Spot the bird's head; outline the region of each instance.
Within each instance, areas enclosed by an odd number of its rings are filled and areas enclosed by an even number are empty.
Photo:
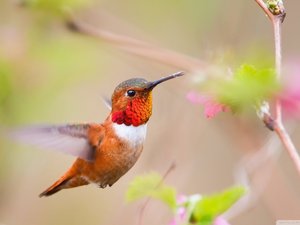
[[[152,90],[159,84],[163,82],[174,78],[183,75],[183,72],[179,72],[159,79],[154,81],[148,81],[142,78],[133,78],[122,82],[116,87],[112,96],[112,122],[119,124],[124,124],[128,126],[132,125],[137,126],[144,124],[148,121],[152,113]]]

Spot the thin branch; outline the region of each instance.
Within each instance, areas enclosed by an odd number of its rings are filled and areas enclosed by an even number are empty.
[[[281,18],[277,16],[273,16],[272,23],[274,32],[275,52],[275,59],[276,71],[277,79],[280,83],[281,80],[282,60],[281,38]],[[279,100],[277,100],[275,104],[275,120],[280,124],[282,124],[282,110],[281,101]]]
[[[153,45],[134,38],[104,30],[93,26],[80,20],[72,18],[67,24],[70,29],[77,32],[98,38],[126,52],[152,60],[174,67],[187,71],[192,72],[196,72],[201,71],[207,67],[206,63],[200,60],[187,55],[182,54],[177,52]]]
[[[281,120],[274,120],[271,116],[270,114],[264,113],[263,116],[263,121],[266,125],[271,131],[275,131],[277,135],[281,141],[284,147],[287,151],[295,166],[300,176],[300,157],[298,152],[288,133],[283,125]]]
[[[255,0],[256,2],[262,9],[271,21],[272,21],[276,18],[280,18],[281,24],[284,20],[286,15],[284,7],[282,2],[279,1],[281,0],[273,0],[272,5],[273,8],[269,7],[263,0]],[[271,5],[271,0],[268,0],[268,1],[270,4],[268,5]]]
[[[274,32],[275,52],[275,59],[277,80],[281,82],[282,60],[281,37],[281,25],[286,15],[284,7],[280,0],[272,2],[269,0],[272,4],[272,9],[267,6],[263,0],[255,0],[258,4],[268,16],[272,23]],[[272,118],[271,115],[266,114],[268,120],[264,120],[264,122],[268,121],[272,121],[272,127],[280,139],[283,145],[287,151],[295,166],[299,175],[300,175],[300,157],[295,146],[290,137],[283,124],[282,119],[282,107],[281,103],[278,98],[275,103],[275,119]]]
[[[296,168],[299,175],[300,175],[300,157],[298,152],[288,133],[283,125],[278,122],[276,122],[276,127],[275,125],[274,129],[281,141],[286,150],[288,151],[289,155],[293,162]]]
[[[151,197],[148,197],[145,201],[143,205],[141,206],[139,215],[138,220],[138,225],[142,225],[143,218],[145,210],[151,199]],[[170,173],[171,172],[175,169],[176,165],[177,164],[173,161],[167,170],[164,174],[161,180],[157,185],[156,188],[157,188],[163,183],[166,178]]]
[[[281,101],[277,99],[275,105],[275,124],[274,129],[277,134],[282,142],[285,148],[288,152],[300,176],[300,157],[295,146],[290,137],[283,124],[282,117],[282,108]],[[282,71],[282,58],[281,37],[281,31],[282,17],[278,16],[274,15],[272,21],[274,31],[275,49],[275,58],[276,70],[277,78],[279,82],[281,81]],[[284,16],[285,18],[285,13],[283,9]]]
[[[275,120],[276,122],[274,128],[275,131],[281,140],[283,144],[288,152],[296,167],[299,174],[300,174],[300,157],[295,146],[294,145],[290,137],[290,136],[283,125],[282,118],[282,108],[281,101],[277,100],[275,104]],[[281,20],[279,17],[275,17],[272,21],[274,31],[275,49],[275,59],[277,78],[279,82],[281,79],[282,62],[281,45]]]
[[[274,16],[269,10],[267,6],[263,0],[255,0],[256,2],[262,9],[268,17],[271,21]]]

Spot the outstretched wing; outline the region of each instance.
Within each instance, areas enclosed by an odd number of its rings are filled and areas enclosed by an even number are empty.
[[[92,128],[89,124],[76,124],[74,125],[48,126],[35,126],[16,129],[12,131],[10,136],[14,138],[25,143],[32,144],[46,149],[58,151],[66,153],[83,159],[91,162],[94,158],[95,148],[91,143],[88,137],[88,134]]]

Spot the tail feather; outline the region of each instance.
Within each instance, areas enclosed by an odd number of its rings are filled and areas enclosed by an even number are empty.
[[[76,187],[89,184],[89,183],[87,180],[80,176],[72,175],[70,173],[66,173],[65,175],[58,180],[52,185],[38,196],[41,197],[46,197],[52,195],[61,190],[64,189]]]
[[[68,178],[64,176],[61,178],[48,188],[40,194],[39,193],[39,197],[44,197],[44,196],[46,197],[52,195],[61,190],[64,189],[66,184],[71,178]]]

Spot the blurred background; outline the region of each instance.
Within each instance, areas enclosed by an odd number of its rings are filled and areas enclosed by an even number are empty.
[[[182,69],[188,72],[186,76],[166,83],[154,90],[153,115],[150,120],[143,154],[135,166],[111,188],[101,189],[91,185],[60,192],[49,198],[38,198],[38,194],[60,177],[74,161],[73,157],[28,146],[0,137],[0,224],[6,225],[65,224],[81,225],[122,224],[136,224],[142,202],[131,204],[126,203],[124,196],[130,181],[136,176],[152,171],[164,173],[172,162],[176,162],[176,169],[166,178],[166,183],[175,186],[180,194],[208,194],[219,191],[232,185],[237,181],[235,175],[242,165],[241,159],[258,151],[264,144],[270,133],[255,115],[245,117],[224,113],[211,120],[204,117],[202,107],[193,105],[186,100],[186,94],[195,87],[195,74],[202,74],[205,65],[224,64],[234,67],[243,62],[251,63],[257,61],[272,65],[273,45],[272,29],[268,20],[254,1],[226,0],[201,1],[197,0],[174,1],[106,0],[32,0],[21,2],[17,1],[0,0],[0,127],[21,126],[31,124],[53,124],[79,122],[102,122],[109,112],[102,101],[102,96],[110,96],[117,84],[122,81],[134,77],[143,77],[150,81]],[[250,178],[258,197],[249,208],[230,220],[231,224],[273,225],[277,219],[300,219],[300,180],[287,154],[283,150],[278,159],[269,160],[250,174]],[[114,34],[129,37],[153,44],[155,49],[168,49],[194,58],[197,67],[186,65],[179,58],[178,63],[168,63],[169,57],[159,60],[147,51],[143,53],[125,47],[110,38],[99,38],[71,31],[66,27],[66,21],[81,21],[101,31],[108,31]],[[300,27],[296,25],[299,20],[300,1],[285,1],[287,16],[283,26],[283,56],[285,61],[298,59],[300,50]],[[150,201],[144,216],[144,224],[167,224],[171,216],[165,206],[155,201]],[[292,120],[296,126],[292,135],[296,146],[300,146],[300,130],[297,120]]]

